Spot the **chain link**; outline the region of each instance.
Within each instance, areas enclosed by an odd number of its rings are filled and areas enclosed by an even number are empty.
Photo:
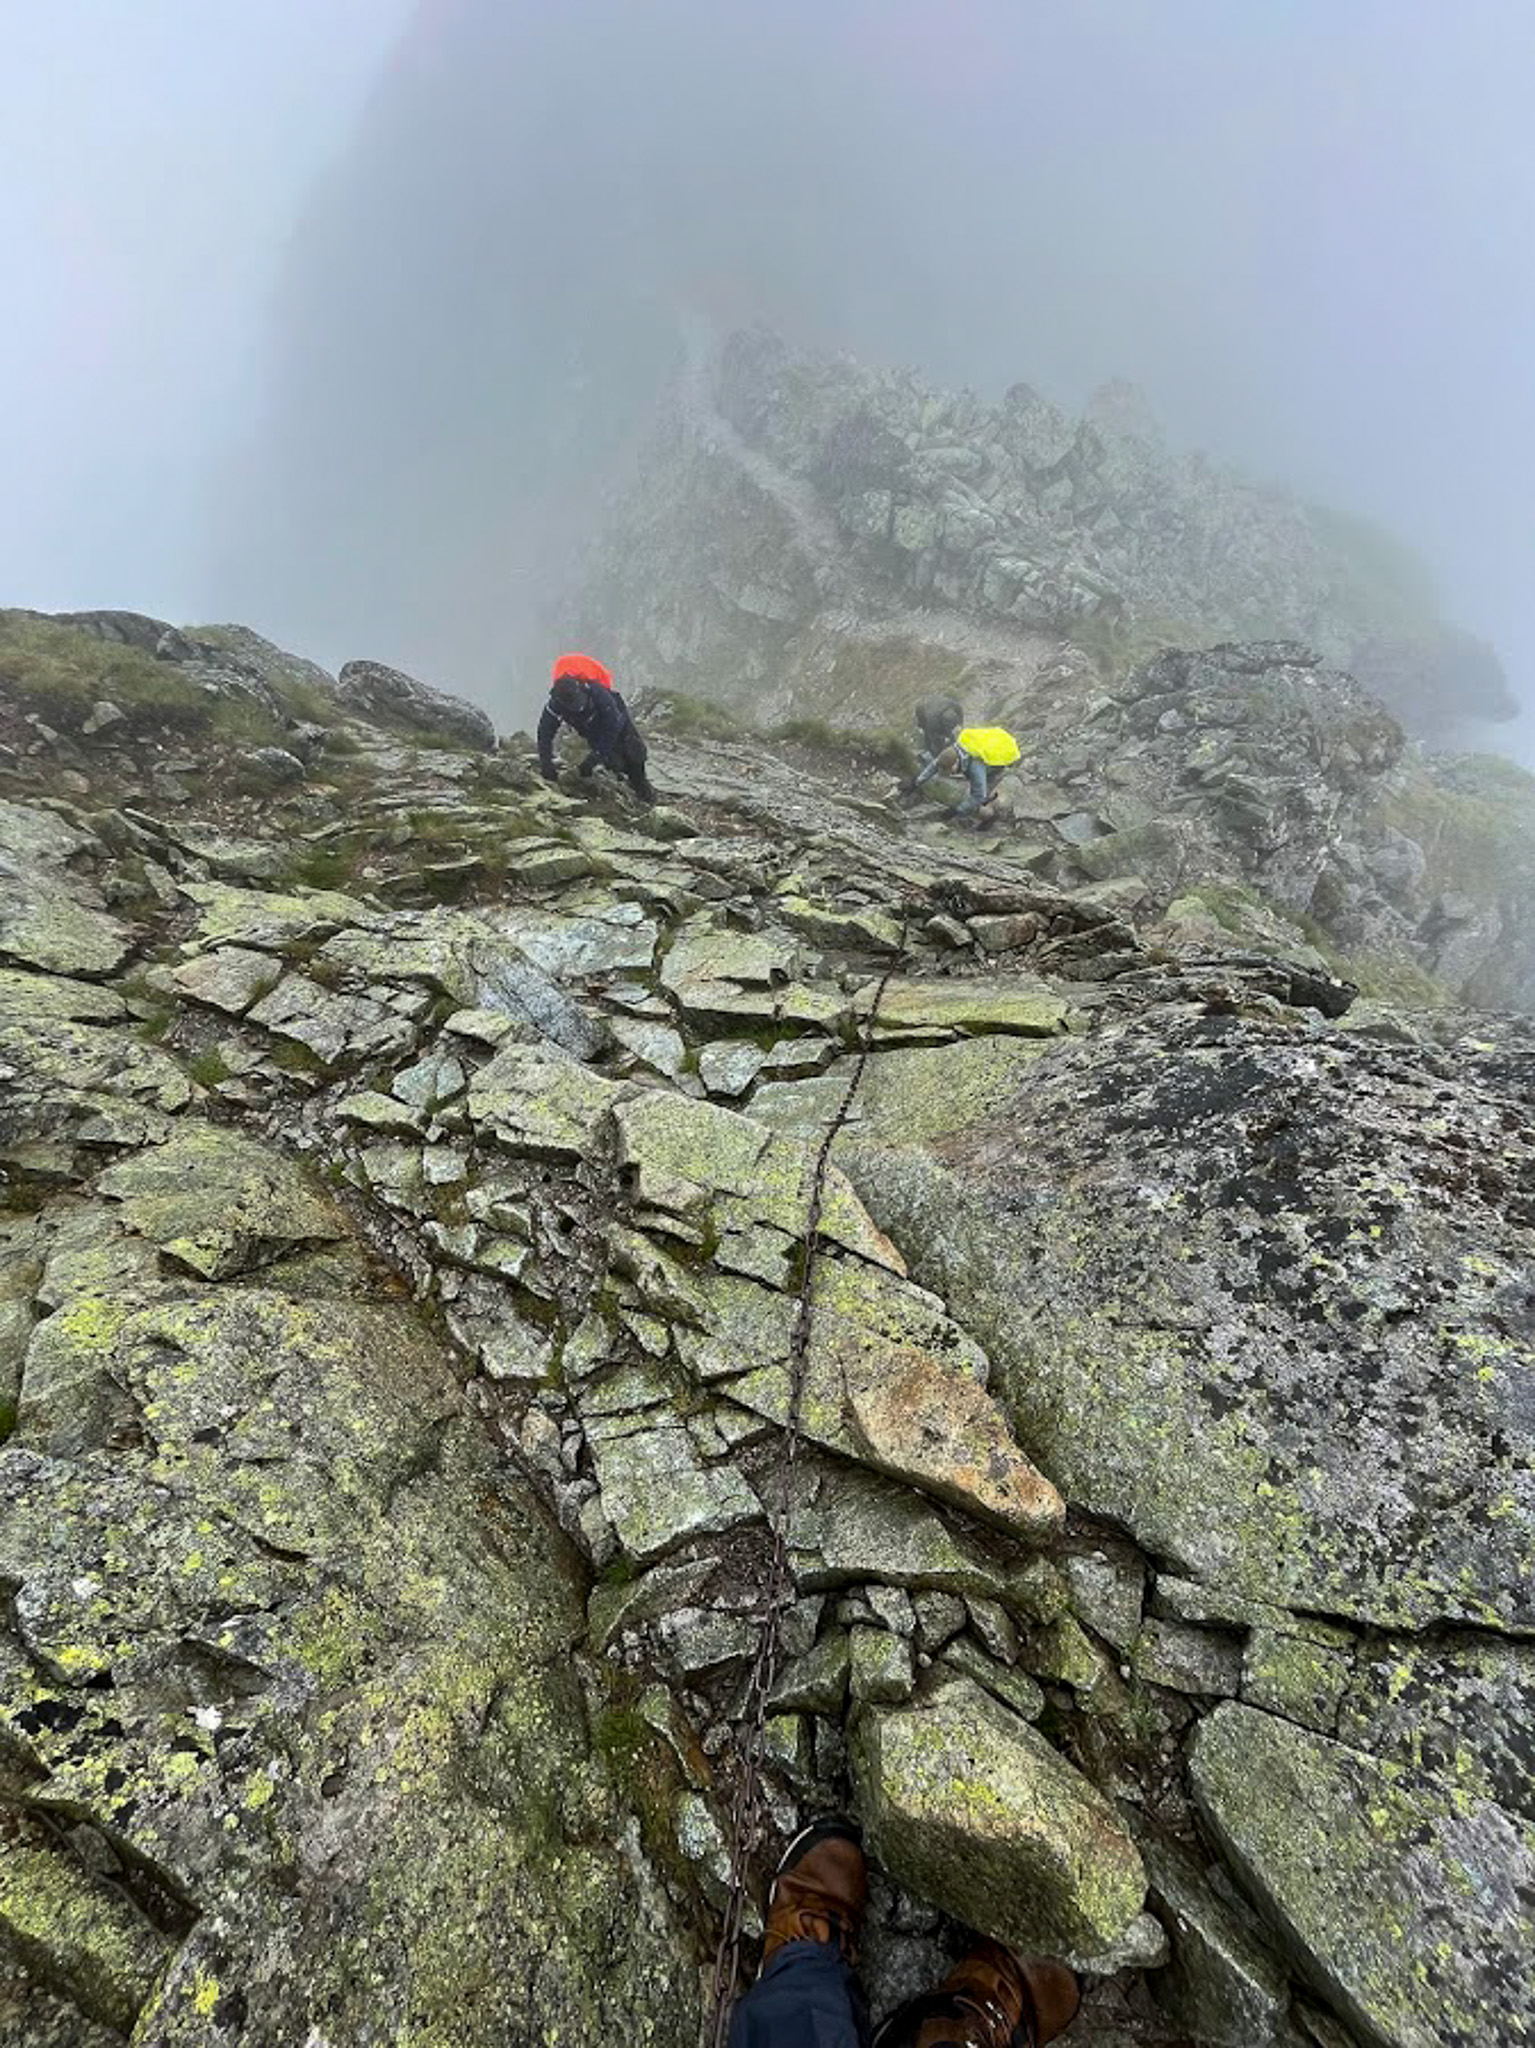
[[[761,1772],[769,1699],[779,1672],[784,1611],[795,1594],[790,1542],[799,1446],[801,1401],[814,1313],[813,1295],[827,1176],[833,1146],[851,1115],[871,1049],[875,1020],[896,963],[879,980],[861,1028],[858,1054],[841,1103],[825,1129],[811,1169],[798,1296],[789,1357],[789,1399],[783,1439],[781,1491],[771,1525],[771,1552],[763,1591],[762,1624],[742,1710],[740,1769],[732,1811],[729,1873],[705,2036],[709,2048],[725,2048],[731,2009],[739,1986],[741,1944],[750,1864],[764,1835]]]

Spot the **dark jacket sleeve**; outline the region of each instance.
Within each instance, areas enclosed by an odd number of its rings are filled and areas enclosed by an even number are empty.
[[[581,731],[590,749],[590,761],[619,769],[618,749],[629,722],[626,710],[610,691],[597,687],[590,691],[592,716]]]
[[[547,772],[554,768],[554,745],[561,720],[551,705],[546,704],[541,715],[537,730],[537,747],[541,769]]]

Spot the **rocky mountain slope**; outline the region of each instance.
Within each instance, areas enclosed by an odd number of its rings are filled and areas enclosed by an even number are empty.
[[[1366,668],[1372,688],[1415,729],[1437,737],[1516,710],[1495,653],[1439,617],[1429,569],[1384,531],[1168,447],[1146,399],[1124,382],[1105,386],[1077,419],[1019,383],[995,406],[850,359],[798,355],[764,329],[717,337],[698,325],[685,332],[684,361],[651,448],[591,567],[586,603],[595,629],[621,637],[627,672],[676,683],[688,676],[737,700],[808,703],[830,674],[834,702],[846,696],[858,649],[912,639],[941,685],[946,652],[1026,676],[1062,640],[1111,664],[1162,647],[1254,638],[1300,640],[1334,663]]]
[[[1337,2048],[1523,2040],[1535,2029],[1535,1788],[1524,1727],[1535,1707],[1535,1027],[1491,1014],[1359,1002],[1324,959],[1174,919],[1136,921],[1145,886],[1047,873],[1020,832],[983,844],[852,794],[832,748],[657,733],[654,812],[603,786],[552,789],[472,711],[371,663],[329,678],[247,634],[106,615],[2,622],[0,862],[0,2043],[137,2044],[695,2040],[772,1518],[786,1510],[796,1587],[768,1739],[774,1827],[831,1798],[857,1802],[879,1862],[866,1965],[878,2010],[927,1979],[971,1926],[1073,1956],[1091,1976],[1083,2042]],[[1266,669],[1332,736],[1315,773],[1343,806],[1395,728],[1286,652]],[[825,1190],[795,1487],[784,1503],[781,1428],[813,1159],[869,1053]],[[1210,731],[1220,690],[1196,660],[1173,678]],[[1302,875],[1280,839],[1265,872]]]
[[[1040,876],[1070,888],[1092,879],[1140,884],[1134,908],[1191,936],[1218,926],[1249,944],[1326,959],[1372,994],[1530,1009],[1535,997],[1535,778],[1497,757],[1428,753],[1418,737],[1506,709],[1506,685],[1425,608],[1413,632],[1381,636],[1419,601],[1336,537],[1336,520],[1166,452],[1120,391],[1083,422],[1069,420],[1020,387],[998,411],[854,364],[794,359],[769,336],[697,334],[639,485],[617,505],[591,563],[580,615],[591,639],[616,651],[626,680],[685,697],[683,723],[860,735],[887,758],[922,696],[958,698],[972,722],[1005,724],[1020,739],[1026,783],[1007,797]],[[1370,689],[1334,664],[1350,647],[1360,654]]]

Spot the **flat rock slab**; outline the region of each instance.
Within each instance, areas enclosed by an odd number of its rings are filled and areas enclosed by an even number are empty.
[[[704,1466],[685,1427],[678,1421],[612,1438],[592,1438],[591,1445],[603,1506],[625,1551],[639,1563],[649,1563],[693,1536],[721,1533],[761,1516],[760,1504],[740,1476],[729,1466]]]
[[[608,900],[597,910],[567,914],[521,906],[500,920],[500,928],[542,972],[561,980],[622,971],[648,971],[653,962],[660,929],[639,904]]]
[[[1473,1637],[1436,1646],[1397,1641],[1361,1655],[1335,1712],[1338,1739],[1389,1759],[1409,1761],[1453,1780],[1461,1788],[1535,1820],[1535,1643]]]
[[[901,950],[904,936],[901,922],[890,913],[874,909],[848,911],[826,908],[798,896],[780,898],[777,913],[788,927],[816,943],[827,947],[894,954]]]
[[[78,856],[96,848],[97,841],[52,811],[0,798],[0,855],[7,867],[60,868]]]
[[[85,976],[107,976],[121,967],[133,952],[133,936],[119,920],[61,887],[57,877],[35,873],[30,877],[0,881],[0,957],[50,973]]]
[[[232,1015],[241,1015],[274,987],[282,972],[281,963],[272,955],[230,945],[198,956],[173,970],[172,979],[179,994]]]
[[[118,1889],[91,1878],[81,1863],[39,1830],[36,1838],[0,1839],[0,1931],[44,1980],[73,1987],[85,2012],[103,2025],[128,2033],[169,1959],[172,1947]]]
[[[1051,984],[1033,977],[1014,975],[1001,979],[964,978],[923,980],[893,979],[887,984],[874,1011],[876,983],[859,990],[855,1005],[859,1017],[872,1015],[875,1036],[911,1031],[1051,1037],[1067,1031],[1072,1007]]]
[[[125,1022],[128,1015],[126,1004],[114,990],[91,983],[48,974],[36,974],[13,969],[0,969],[0,1024],[21,1024],[39,1020],[105,1023]]]
[[[1055,1488],[1031,1464],[1014,1441],[1005,1416],[985,1390],[939,1355],[916,1352],[881,1360],[872,1346],[860,1345],[858,1358],[844,1362],[844,1381],[851,1433],[867,1461],[1020,1537],[1037,1541],[1061,1530],[1066,1508]]]
[[[468,1095],[468,1116],[510,1152],[535,1158],[574,1159],[584,1156],[593,1146],[598,1126],[620,1097],[623,1089],[574,1061],[539,1047],[510,1043],[471,1078]]]
[[[1384,1761],[1254,1709],[1228,1702],[1199,1725],[1190,1754],[1191,1781],[1202,1812],[1221,1846],[1300,1967],[1330,2004],[1363,2038],[1387,2048],[1472,2048],[1491,2039],[1514,2042],[1535,2033],[1535,1825],[1446,1778]]]
[[[1128,1930],[1143,1907],[1147,1883],[1140,1856],[1106,1800],[1026,1721],[969,1680],[956,1679],[919,1701],[892,1710],[867,1710],[855,1720],[851,1756],[865,1829],[881,1863],[903,1886],[961,1921],[1024,1953],[1069,1951],[1086,1957],[1108,1951]]]
[[[130,957],[134,941],[126,926],[108,913],[95,886],[71,865],[82,854],[101,851],[97,841],[51,812],[0,799],[0,959],[53,974],[99,977],[113,973]]]
[[[834,1032],[843,1028],[851,1014],[850,1001],[834,983],[798,981],[783,986],[745,987],[734,982],[691,978],[667,990],[679,1010],[701,1028],[729,1029],[756,1026],[787,1025]]]
[[[151,1240],[174,1264],[207,1280],[220,1279],[267,1265],[302,1246],[338,1240],[346,1235],[345,1225],[334,1205],[315,1192],[302,1169],[286,1155],[261,1142],[216,1125],[187,1121],[161,1146],[150,1148],[108,1169],[98,1180],[98,1192],[118,1205],[118,1214],[125,1227]]]
[[[354,898],[326,890],[285,893],[242,889],[218,883],[183,883],[182,892],[199,910],[197,937],[205,947],[231,944],[261,950],[280,952],[325,937],[347,925],[366,926],[376,914]]]
[[[124,1029],[35,1015],[28,1020],[0,1021],[0,1066],[6,1067],[7,1108],[14,1135],[21,1135],[24,1126],[35,1129],[52,1128],[70,1107],[108,1109],[114,1100],[146,1104],[171,1113],[181,1109],[192,1099],[193,1087],[186,1073],[167,1052]]]
[[[1022,1442],[1063,1493],[1207,1585],[1254,1601],[1412,1631],[1448,1621],[1513,1632],[1535,1630],[1535,1516],[1527,1476],[1535,1451],[1528,1302],[1535,1237],[1524,1189],[1535,1173],[1522,1065],[1463,1046],[1451,1070],[1441,1058],[1348,1036],[1176,1013],[1056,1043],[987,1114],[937,1147],[945,1166],[862,1143],[841,1154],[877,1215],[994,1359]]]
[[[733,1098],[744,1095],[760,1073],[767,1057],[763,1049],[747,1041],[724,1041],[704,1046],[700,1052],[698,1062],[699,1077],[711,1095]]]
[[[290,856],[286,844],[228,837],[192,826],[168,834],[182,850],[203,863],[215,877],[240,882],[271,883],[279,879]]]
[[[799,956],[794,941],[782,933],[741,933],[707,921],[685,926],[668,951],[661,973],[662,986],[679,996],[690,982],[731,983],[746,987],[779,987],[795,979]]]

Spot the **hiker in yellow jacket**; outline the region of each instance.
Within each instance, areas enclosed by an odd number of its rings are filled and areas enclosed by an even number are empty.
[[[961,729],[951,744],[904,786],[905,793],[912,794],[936,774],[960,775],[969,783],[967,793],[954,816],[974,820],[977,829],[994,821],[999,786],[1007,768],[1019,761],[1020,750],[1013,736],[1004,729],[993,727],[969,727]]]

